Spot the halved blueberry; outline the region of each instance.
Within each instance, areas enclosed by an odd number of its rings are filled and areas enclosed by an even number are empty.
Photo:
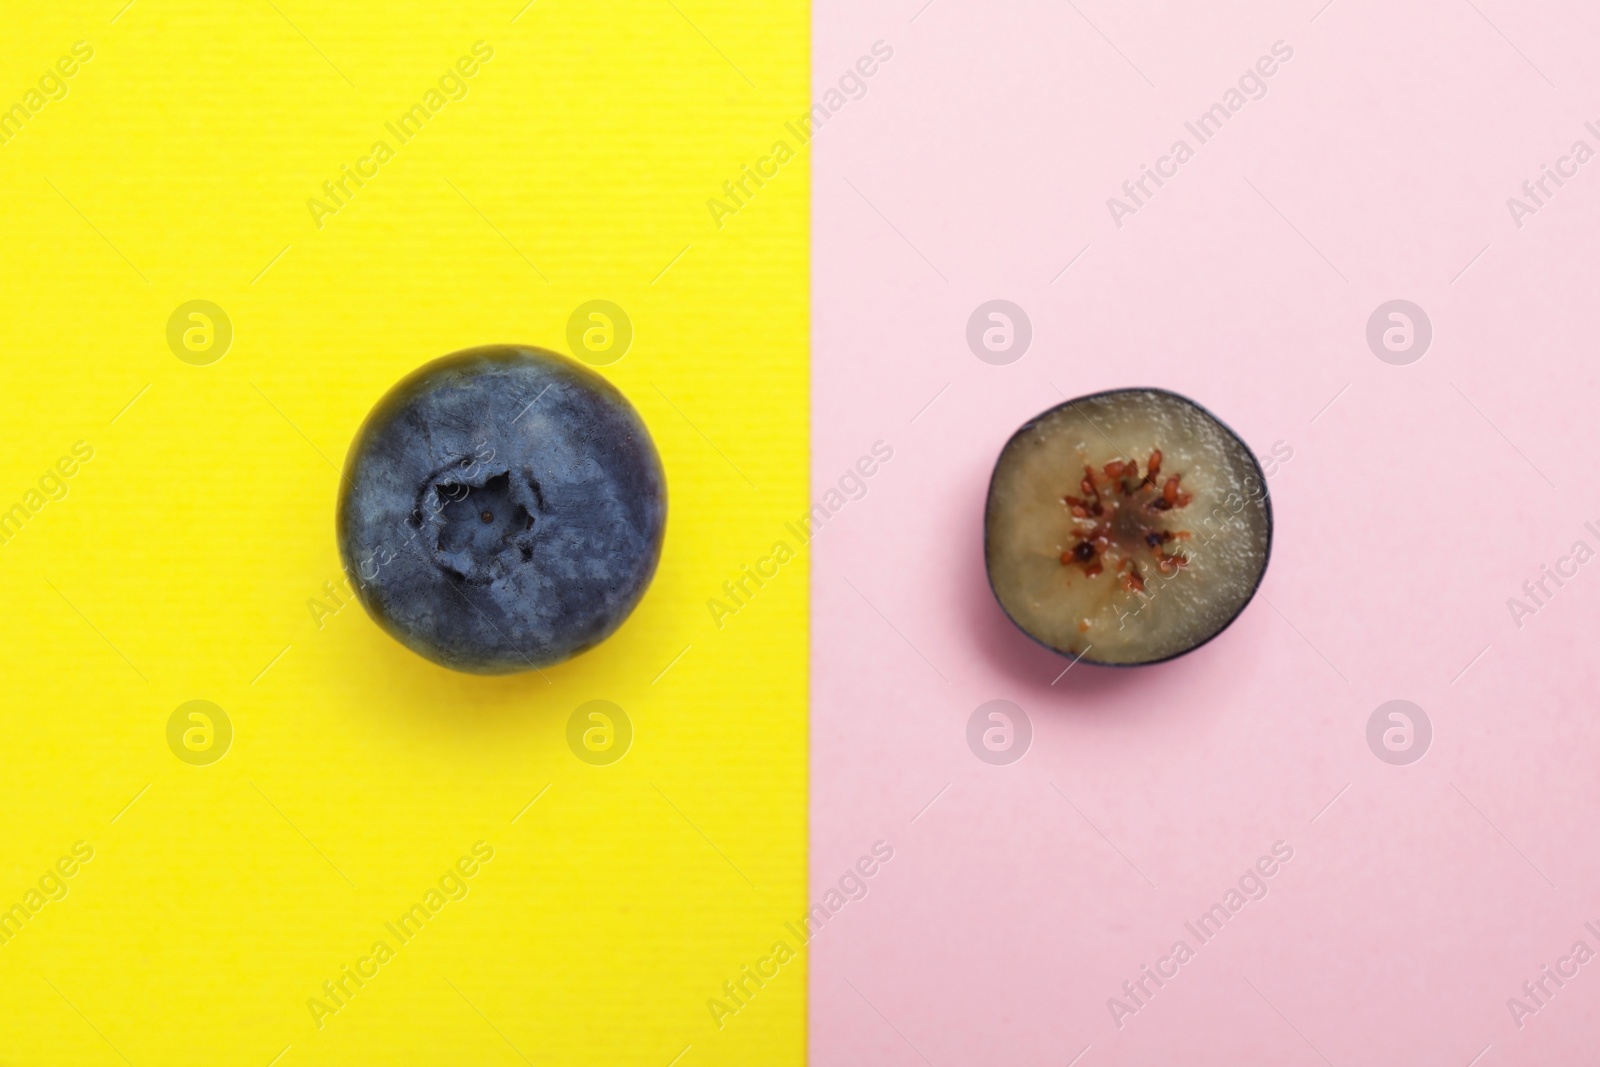
[[[508,673],[552,665],[596,645],[619,627],[641,599],[657,567],[666,523],[666,485],[659,457],[639,414],[615,387],[594,372],[559,354],[521,346],[489,346],[462,351],[433,361],[402,380],[378,402],[358,432],[346,460],[336,524],[341,557],[366,611],[392,636],[419,654],[449,668],[477,673]]]
[[[1254,455],[1230,429],[1194,401],[1164,390],[1142,388],[1110,391],[1068,401],[1037,416],[1017,430],[1000,453],[990,482],[985,519],[985,558],[990,584],[1003,610],[1028,635],[1056,652],[1104,665],[1139,665],[1170,659],[1200,646],[1227,627],[1251,600],[1262,579],[1270,555],[1272,517],[1265,477]]]

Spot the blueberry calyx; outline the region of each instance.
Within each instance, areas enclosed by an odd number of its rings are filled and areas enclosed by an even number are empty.
[[[421,487],[416,515],[426,516],[422,533],[440,570],[462,581],[483,583],[507,576],[511,569],[531,563],[538,535],[536,525],[542,502],[532,488],[533,480],[524,473],[500,466],[483,468],[475,475],[468,476],[455,467],[446,467]]]

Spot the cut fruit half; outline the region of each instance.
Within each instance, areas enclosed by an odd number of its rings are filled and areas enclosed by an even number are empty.
[[[1103,665],[1132,666],[1167,660],[1200,646],[1225,629],[1252,599],[1263,577],[1270,553],[1272,520],[1265,475],[1249,448],[1226,426],[1194,401],[1164,390],[1141,388],[1103,392],[1066,402],[1031,419],[1014,434],[1000,453],[991,479],[985,517],[985,557],[990,584],[1004,612],[1031,638],[1059,653]]]

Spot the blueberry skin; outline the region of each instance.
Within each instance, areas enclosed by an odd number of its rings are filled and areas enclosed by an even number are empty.
[[[625,397],[605,379],[567,357],[531,347],[501,345],[464,350],[428,363],[395,385],[376,405],[357,433],[346,460],[335,525],[342,561],[365,609],[393,637],[420,655],[451,669],[480,674],[513,673],[556,664],[593,647],[617,629],[640,601],[657,567],[666,523],[666,486],[660,459],[643,421]]]

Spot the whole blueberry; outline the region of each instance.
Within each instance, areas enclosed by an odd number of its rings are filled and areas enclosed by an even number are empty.
[[[658,563],[665,527],[666,487],[659,457],[641,417],[617,389],[591,370],[552,352],[521,346],[485,346],[456,353],[428,363],[398,383],[378,402],[356,435],[346,461],[336,523],[341,558],[365,609],[385,630],[413,651],[448,668],[477,673],[511,673],[555,664],[594,646],[620,627],[644,594]]]

